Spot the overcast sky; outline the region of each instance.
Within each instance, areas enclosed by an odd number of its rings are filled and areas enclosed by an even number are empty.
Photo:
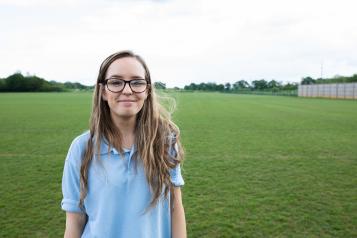
[[[351,0],[301,0],[237,1],[221,0],[217,1],[205,0],[75,0],[0,0],[0,77],[5,77],[19,70],[23,73],[35,74],[48,80],[80,82],[87,85],[93,85],[96,79],[100,63],[110,54],[123,49],[130,49],[142,56],[150,68],[153,80],[165,82],[169,87],[177,86],[182,87],[192,82],[200,82],[233,83],[242,79],[249,81],[263,79],[285,82],[300,82],[302,77],[309,76],[316,78],[321,76],[321,65],[323,78],[338,75],[349,76],[357,72],[357,1]]]

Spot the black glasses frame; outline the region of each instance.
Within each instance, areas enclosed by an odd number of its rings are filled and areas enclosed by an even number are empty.
[[[124,84],[123,88],[119,91],[114,91],[110,90],[107,82],[111,79],[113,78],[107,78],[109,79],[105,79],[102,83],[102,84],[107,86],[107,88],[110,92],[117,93],[122,92],[125,88],[126,84],[130,85],[129,86],[129,87],[133,93],[141,93],[148,89],[148,88],[150,85],[150,83],[145,79],[138,79],[128,80],[118,79],[116,80],[120,80],[124,82]],[[145,80],[147,84],[144,90],[139,92],[138,91],[134,91],[131,86],[130,82],[134,81],[136,80]]]

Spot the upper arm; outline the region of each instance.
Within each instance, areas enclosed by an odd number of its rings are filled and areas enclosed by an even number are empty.
[[[81,145],[78,140],[74,140],[71,145],[66,158],[64,166],[62,181],[62,190],[63,198],[61,202],[61,208],[67,212],[78,213],[80,212],[85,213],[85,209],[81,209],[79,206],[80,196],[80,170],[82,154],[83,150]]]
[[[62,188],[63,198],[61,202],[61,206],[64,211],[66,211],[66,224],[64,237],[81,237],[86,223],[87,223],[87,217],[85,209],[79,206],[80,196],[80,171],[81,161],[83,154],[83,143],[78,137],[74,139],[68,151],[64,166],[62,181]]]

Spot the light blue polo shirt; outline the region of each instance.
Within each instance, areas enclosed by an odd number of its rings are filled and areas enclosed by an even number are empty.
[[[152,237],[159,238],[171,237],[170,193],[167,200],[162,195],[158,203],[155,207],[144,214],[145,209],[149,204],[151,200],[151,195],[142,163],[139,158],[137,161],[137,170],[135,170],[134,160],[130,161],[136,149],[134,144],[130,150],[125,150],[125,155],[123,159],[116,149],[112,148],[108,154],[108,145],[106,140],[101,140],[100,161],[94,156],[89,168],[88,183],[88,192],[84,202],[85,213],[88,215],[88,221],[84,229],[82,237],[126,237],[131,238]],[[90,135],[89,130],[73,140],[68,152],[65,162],[62,181],[62,188],[63,198],[61,203],[61,207],[64,211],[73,212],[82,212],[79,207],[80,189],[79,185],[80,177],[80,167],[85,148]],[[171,180],[175,186],[184,186],[184,181],[181,174],[180,164],[174,169],[170,170]],[[170,148],[170,155],[173,156],[176,152],[174,148]]]

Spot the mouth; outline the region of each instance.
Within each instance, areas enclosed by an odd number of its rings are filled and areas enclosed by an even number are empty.
[[[137,102],[134,100],[118,100],[118,102]]]

